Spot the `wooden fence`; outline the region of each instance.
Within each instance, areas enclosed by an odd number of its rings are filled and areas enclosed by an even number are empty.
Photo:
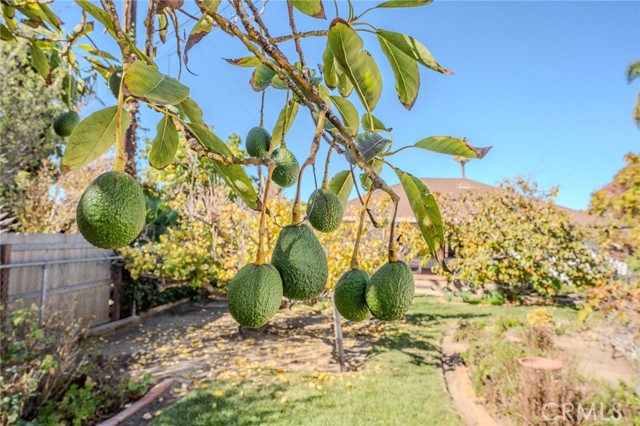
[[[31,234],[9,233],[0,235],[0,303],[10,310],[20,306],[35,304],[39,306],[41,315],[51,312],[67,312],[69,317],[89,320],[95,326],[119,319],[121,274],[121,266],[113,263],[119,259],[113,251],[100,249],[91,245],[79,234]]]

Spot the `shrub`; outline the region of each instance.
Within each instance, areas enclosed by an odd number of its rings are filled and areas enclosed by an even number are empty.
[[[513,300],[534,289],[550,295],[567,285],[576,287],[602,285],[610,272],[609,264],[604,260],[604,253],[587,240],[585,231],[571,223],[567,214],[557,209],[553,201],[555,190],[546,193],[539,190],[537,184],[518,178],[515,182],[506,181],[497,188],[489,190],[466,191],[452,196],[443,196],[439,199],[445,224],[445,237],[448,242],[449,255],[455,255],[456,259],[451,265],[456,273],[450,280],[460,280],[467,285],[481,287],[494,282],[501,293]]]
[[[2,370],[0,381],[1,407],[0,424],[14,424],[21,419],[31,420],[36,416],[37,410],[49,401],[62,398],[79,371],[88,364],[87,357],[80,347],[80,343],[86,336],[88,330],[86,325],[76,321],[66,321],[62,313],[52,315],[43,321],[38,319],[38,308],[34,305],[30,308],[18,309],[9,313],[7,320],[2,322],[1,356]]]

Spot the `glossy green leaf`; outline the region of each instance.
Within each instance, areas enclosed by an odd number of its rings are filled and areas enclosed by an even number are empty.
[[[395,79],[395,85],[399,100],[404,105],[406,109],[410,110],[414,104],[418,94],[420,85],[420,77],[417,62],[383,37],[378,36],[379,43],[383,52],[387,58],[392,69]]]
[[[355,106],[348,100],[344,98],[336,96],[331,96],[331,101],[336,107],[340,114],[342,118],[343,123],[348,130],[351,136],[354,136],[358,133],[360,125],[359,124],[359,115],[357,110]]]
[[[364,131],[380,132],[381,131],[389,131],[392,129],[386,127],[381,121],[374,116],[367,113],[364,113],[361,118],[362,127]]]
[[[322,19],[326,18],[322,1],[320,0],[288,0],[292,5],[301,12],[309,16]]]
[[[383,41],[387,44],[394,47],[415,60],[419,63],[435,71],[448,75],[453,74],[452,72],[440,66],[431,53],[424,45],[417,40],[407,35],[399,33],[383,30],[377,30],[376,34],[377,34],[381,44]]]
[[[152,103],[166,105],[174,105],[179,103],[189,96],[189,88],[185,86],[177,80],[160,73],[156,67],[147,64],[142,61],[136,61],[129,67],[124,76],[124,83],[128,91],[134,96],[146,99]]]
[[[216,171],[223,179],[228,186],[251,208],[255,210],[260,210],[261,204],[256,191],[251,180],[241,165],[231,164],[225,164],[220,162],[214,161]],[[210,130],[202,125],[194,123],[187,123],[187,127],[198,141],[207,149],[213,152],[229,157],[233,157],[233,154],[229,147]]]
[[[39,3],[38,5],[42,13],[44,20],[49,23],[59,32],[61,31],[60,25],[61,27],[62,22],[59,18],[53,11],[46,3]]]
[[[180,109],[190,122],[200,124],[204,124],[203,119],[203,112],[195,101],[191,98],[187,97],[178,105]]]
[[[338,76],[338,89],[341,96],[345,98],[349,97],[353,91],[353,86],[346,74],[342,73],[341,72]]]
[[[433,255],[440,260],[441,255],[438,254],[444,246],[444,234],[442,218],[436,201],[433,195],[422,181],[414,176],[399,169],[393,168],[399,178],[417,222],[417,224],[425,240]]]
[[[376,6],[378,8],[397,8],[414,7],[427,5],[433,2],[430,0],[388,0]]]
[[[117,61],[118,59],[108,52],[101,50],[96,49],[92,46],[87,44],[82,44],[77,46],[79,48],[86,51],[92,55],[100,57],[114,61]]]
[[[179,144],[179,137],[177,129],[171,117],[165,115],[159,122],[157,126],[157,133],[155,138],[154,138],[149,156],[150,165],[159,170],[164,168],[172,162],[176,154]]]
[[[276,74],[273,70],[264,64],[260,64],[255,70],[250,81],[252,88],[256,91],[261,91],[266,89],[270,85],[271,81]]]
[[[271,143],[271,149],[273,149],[281,144],[283,139],[291,127],[297,115],[299,104],[291,99],[286,107],[284,107],[279,114],[276,124],[272,132]]]
[[[338,85],[338,74],[336,69],[336,65],[335,58],[332,51],[328,45],[323,54],[323,75],[325,83],[329,89],[335,89]]]
[[[64,172],[79,169],[95,160],[108,150],[116,141],[117,106],[113,106],[95,112],[80,122],[69,137],[62,161],[62,168]],[[129,117],[125,110],[120,115],[121,126],[123,133],[128,128],[129,122]]]
[[[384,150],[388,146],[390,142],[388,139],[384,138],[377,133],[371,132],[365,132],[358,135],[355,141],[358,149],[366,161],[370,161]],[[345,155],[350,164],[356,165],[356,159],[350,150],[346,150]]]
[[[241,67],[257,67],[261,65],[260,61],[257,57],[253,56],[248,56],[250,57],[245,57],[237,59],[225,59],[229,64]]]
[[[336,61],[340,68],[340,74],[346,75],[368,112],[374,110],[380,98],[382,90],[382,77],[376,63],[367,51],[363,51],[363,42],[356,32],[344,21],[338,18],[332,22],[327,39],[327,45],[332,51]]]
[[[213,30],[214,26],[213,27],[214,22],[212,18],[207,14],[203,14],[200,19],[193,28],[190,33],[185,44],[183,59],[186,67],[188,63],[188,53],[192,47],[203,39],[207,35]],[[217,3],[219,4],[219,0]]]
[[[337,195],[342,204],[343,208],[346,208],[348,200],[352,191],[354,182],[353,180],[353,176],[350,170],[338,172],[330,181],[329,184],[329,189]]]
[[[1,23],[0,24],[0,40],[7,41],[11,41],[15,39],[15,37],[12,32],[8,29],[8,27]]]
[[[30,43],[30,53],[31,57],[30,62],[31,64],[42,77],[48,82],[50,81],[50,76],[51,70],[48,58],[39,46],[35,42],[31,41]]]
[[[415,146],[427,150],[440,153],[469,158],[475,158],[479,159],[483,158],[492,147],[487,147],[477,148],[470,145],[464,137],[460,139],[449,136],[432,136],[421,140],[415,143]]]
[[[101,8],[93,4],[87,0],[75,0],[76,4],[77,4],[89,14],[99,21],[107,30],[115,38],[115,29],[112,21],[107,12]]]

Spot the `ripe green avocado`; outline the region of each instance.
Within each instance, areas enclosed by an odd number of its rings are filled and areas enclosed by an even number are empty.
[[[335,231],[341,224],[344,212],[342,204],[336,194],[328,189],[317,189],[310,196],[307,206],[307,216],[310,224],[317,230],[321,232],[328,233]]]
[[[300,169],[298,161],[291,151],[284,147],[280,147],[273,151],[271,157],[277,165],[272,174],[272,181],[274,182],[283,188],[289,187],[296,183]]]
[[[304,223],[299,225],[290,225],[283,228],[276,243],[273,253],[271,263],[279,272],[282,279],[284,296],[290,299],[305,300],[318,296],[324,290],[328,276],[328,268],[326,256],[316,236],[310,227]]]
[[[368,318],[371,314],[367,305],[365,296],[367,287],[370,279],[368,274],[364,270],[355,269],[345,272],[338,281],[334,293],[334,302],[339,313],[348,320],[355,322],[363,321]]]
[[[61,114],[56,117],[53,122],[53,128],[56,134],[63,137],[68,137],[73,131],[80,121],[80,118],[77,112],[73,111],[69,111]]]
[[[253,127],[249,132],[246,139],[246,150],[249,155],[253,157],[260,158],[265,158],[269,157],[271,137],[267,130],[261,127]]]
[[[391,321],[402,318],[412,303],[414,292],[414,280],[409,266],[404,262],[399,261],[388,263],[379,268],[372,277],[366,291],[366,302],[372,314],[380,320]]]
[[[122,67],[117,67],[110,73],[108,84],[111,91],[113,95],[117,98],[120,90],[121,83],[123,71]]]
[[[111,171],[99,176],[90,184],[81,197],[76,210],[76,219],[78,228],[82,235],[94,246],[107,249],[113,249],[125,246],[132,242],[141,232],[145,223],[146,213],[145,200],[141,185],[131,176],[125,172]]]
[[[256,265],[252,263],[244,266],[229,283],[227,298],[229,311],[234,319],[242,325],[251,328],[259,328],[268,322],[276,313],[280,306],[283,293],[282,281],[278,272],[275,267],[269,264]]]

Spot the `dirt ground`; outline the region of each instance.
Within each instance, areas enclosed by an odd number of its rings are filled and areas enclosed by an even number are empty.
[[[268,370],[271,378],[274,370],[339,372],[339,366],[333,344],[333,324],[330,307],[320,311],[301,306],[280,311],[267,327],[256,330],[240,328],[227,312],[226,305],[217,301],[201,304],[188,303],[156,316],[145,318],[138,327],[112,334],[101,339],[100,349],[105,356],[133,360],[128,368],[138,377],[151,372],[156,382],[169,376],[177,380],[168,393],[127,421],[124,425],[137,425],[146,423],[142,416],[148,417],[199,386],[201,381],[220,380],[241,380],[249,376],[258,376]],[[371,350],[376,325],[376,321],[369,321],[362,325],[343,326],[345,356],[348,370],[357,370],[364,362]]]

